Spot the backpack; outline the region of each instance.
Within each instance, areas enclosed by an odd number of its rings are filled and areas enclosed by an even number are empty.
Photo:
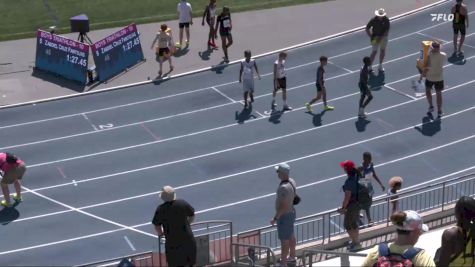
[[[377,267],[414,267],[413,258],[423,249],[417,248],[413,248],[408,249],[403,255],[397,254],[391,254],[388,246],[385,242],[379,245],[379,254],[378,261],[372,266]]]
[[[372,203],[371,188],[370,190],[371,184],[372,183],[368,180],[370,179],[362,178],[358,176],[358,182],[357,186],[358,190],[357,201],[360,208],[360,209],[365,210],[369,209],[371,207]]]

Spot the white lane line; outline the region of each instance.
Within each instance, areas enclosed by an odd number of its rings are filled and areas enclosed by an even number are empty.
[[[231,103],[235,103],[238,101],[236,101],[219,90],[215,87],[211,87],[213,90],[227,99],[231,101]]]
[[[403,161],[409,159],[464,142],[475,138],[475,135],[471,135],[442,145],[411,154],[392,160],[377,164],[376,167],[381,167]],[[197,211],[194,213],[199,214],[242,204],[274,196],[274,192],[255,197],[229,203]],[[102,206],[109,205],[140,198],[150,196],[155,196],[162,192],[160,191],[156,191],[130,197],[84,206],[76,209],[82,210],[94,208]],[[301,189],[321,184],[346,177],[347,176],[343,174],[327,178],[310,183],[297,186],[297,189]],[[207,181],[212,182],[236,176],[270,168],[278,163],[273,164],[246,171],[225,176],[215,178]],[[17,222],[29,220],[70,212],[73,210],[67,210],[65,211],[55,212],[37,216],[34,216],[17,220],[15,221]],[[285,161],[290,163],[332,152],[333,151],[325,151],[297,158],[287,160]],[[475,168],[474,166],[460,171],[418,184],[420,185],[433,182],[449,176],[458,174],[463,171],[467,171]],[[205,183],[200,181],[199,183],[183,185],[173,187],[177,190],[182,189]],[[347,145],[344,148],[361,144],[361,142]],[[405,188],[405,190],[416,187],[418,186],[416,185]],[[411,128],[424,124],[422,123],[418,125],[409,127]],[[452,114],[448,116],[455,116]],[[446,116],[441,119],[447,118]]]
[[[339,232],[345,232],[345,230],[341,228],[338,224],[335,223],[333,219],[330,219],[330,223],[337,228]]]
[[[435,37],[431,35],[424,33],[419,32],[416,34],[418,34],[425,37],[430,38],[432,40],[440,41],[444,44],[451,43],[454,41],[448,41],[441,38]]]
[[[381,167],[402,161],[409,159],[441,149],[461,143],[471,139],[475,138],[475,135],[471,135],[442,145],[411,154],[392,160],[377,164],[376,167]],[[157,195],[162,191],[157,191],[148,193],[125,198],[90,205],[77,208],[79,210],[89,209],[135,199],[150,196]],[[196,212],[198,214],[212,211],[237,205],[269,197],[274,196],[274,192],[267,194],[222,205],[201,210]],[[297,186],[297,189],[301,189],[332,181],[346,177],[344,174],[332,177],[314,182]],[[29,220],[71,212],[73,210],[66,210],[65,211],[55,212],[16,220],[16,222]],[[295,162],[306,158],[318,156],[333,151],[324,151],[299,158],[287,160],[286,162]],[[252,170],[226,176],[224,177],[228,178],[232,176],[236,176],[251,172],[265,169],[276,164],[272,164]],[[197,185],[195,184],[189,184],[185,185],[173,187],[176,189],[183,189]],[[361,144],[360,143],[347,145],[344,148]],[[424,124],[422,123],[415,126],[411,126],[410,128],[416,127]],[[214,181],[223,179],[219,177],[212,180]],[[414,186],[404,189],[407,190],[416,186]],[[424,184],[429,183],[429,181],[421,183]],[[452,114],[448,116],[455,116]],[[201,181],[199,184],[203,184]],[[440,180],[441,178],[436,179]]]
[[[329,60],[328,59],[328,63],[329,63],[337,67],[338,68],[339,68],[349,73],[353,73],[355,71],[350,70],[347,68],[341,66]]]
[[[69,161],[90,157],[112,153],[136,148],[155,144],[169,141],[206,133],[231,127],[237,126],[240,124],[233,123],[226,125],[217,127],[195,132],[190,133],[182,135],[145,143],[104,151],[100,152],[92,153],[85,155],[77,156],[69,158],[65,158],[58,160],[53,161],[34,164],[31,164],[27,167],[31,168]],[[357,95],[361,94],[358,92],[342,96],[329,100],[327,102],[332,102]],[[248,121],[248,123],[264,119],[270,117],[258,113],[263,117],[251,120]],[[287,112],[296,112],[305,109],[305,107],[299,107]],[[320,101],[314,106],[323,105]]]
[[[40,163],[34,164],[29,165],[29,168],[32,168],[62,162],[74,160],[89,157],[130,149],[149,145],[181,138],[221,129],[227,128],[237,125],[233,123],[228,125],[193,133],[161,140],[116,149],[79,156],[47,162]],[[349,118],[323,125],[319,127],[314,127],[310,128],[300,131],[270,139],[265,140],[249,144],[242,146],[232,148],[210,153],[212,154],[204,154],[207,155],[213,155],[213,153],[222,153],[241,148],[271,141],[287,137],[294,135],[316,130],[345,122],[354,119],[354,117],[349,117]],[[376,113],[397,107],[415,101],[419,100],[424,98],[417,98],[410,101],[401,103],[378,110],[371,112]],[[459,87],[467,85],[471,83],[475,82],[475,80],[470,81],[444,90],[446,92],[448,92]],[[165,164],[171,164],[178,163],[184,161],[198,158],[204,156],[202,155],[189,158],[180,160],[176,162],[170,163],[162,163]],[[157,165],[146,167],[142,170],[163,166],[161,164]],[[84,181],[88,181],[90,179],[103,179],[101,178],[97,177],[78,181],[77,183],[80,183]],[[294,109],[293,112],[297,112],[295,111],[306,108],[301,106],[300,108]],[[250,121],[250,122],[263,119],[267,117],[262,117]],[[354,93],[350,95],[356,95],[360,93]],[[107,175],[100,177],[109,177]],[[347,97],[348,96],[344,96],[340,98]],[[137,169],[138,171],[143,169]],[[120,173],[116,175],[120,175]]]
[[[127,107],[139,104],[170,98],[202,91],[211,89],[211,87],[205,87],[207,88],[202,88],[179,93],[166,96],[160,97],[139,101],[104,108],[81,112],[81,113],[72,114],[60,116],[44,119],[33,121],[10,125],[0,126],[0,129],[2,129],[33,124],[40,123],[48,121],[62,119],[80,115],[83,113],[87,114],[109,110],[123,107]],[[401,36],[390,39],[388,42],[393,42],[397,40],[405,38],[416,34],[420,32],[428,30],[448,23],[449,22],[442,22],[426,28]],[[346,52],[333,56],[329,57],[329,59],[337,58],[362,51],[371,48],[371,46],[367,46],[365,47]],[[287,70],[291,70],[310,65],[314,64],[318,62],[317,60],[287,68]],[[228,85],[238,83],[238,79],[234,81],[215,85],[212,87],[219,87]],[[267,73],[260,76],[266,76],[271,75],[274,73]],[[475,11],[468,13],[471,14],[475,13]]]
[[[131,249],[132,251],[136,251],[136,249],[132,243],[127,236],[124,235],[124,238],[127,243]]]
[[[166,165],[174,164],[176,162],[169,162],[145,167],[126,171],[106,175],[85,179],[81,180],[76,183],[80,183],[98,180],[104,179],[115,176],[133,173],[156,168]],[[199,182],[188,185],[192,186],[211,182],[219,180],[226,179],[233,176],[243,174],[250,172],[257,171],[274,165],[270,165],[263,167],[259,168],[248,171],[242,172],[236,174],[228,175]],[[380,110],[371,112],[368,114],[374,114],[379,112],[408,104],[419,100],[421,99],[411,100],[389,107],[384,108]],[[39,188],[35,189],[35,191],[39,191],[71,185],[71,183],[65,183]],[[381,136],[374,137],[373,139],[381,138],[386,136],[400,132],[405,130],[412,129],[412,126],[405,129],[392,132],[386,134]],[[445,92],[449,92],[457,88],[465,85],[471,83],[475,82],[475,79],[470,82],[466,83],[449,88],[443,91]],[[444,118],[446,118],[457,115],[461,113],[474,108],[474,107],[445,116]],[[319,153],[313,154],[297,159],[302,159],[316,155]],[[354,119],[354,117],[349,118],[343,121],[348,121]],[[368,141],[372,139],[369,139],[358,142],[363,143]],[[190,158],[184,159],[178,161],[183,161],[190,160]],[[192,157],[193,158],[203,157],[203,155]],[[423,124],[419,124],[415,126],[422,125]],[[336,122],[331,124],[337,124]],[[326,151],[331,152],[332,150]],[[319,127],[320,128],[326,125]]]
[[[376,167],[380,167],[411,158],[415,157],[432,152],[436,150],[464,142],[475,138],[475,134],[470,136],[442,145],[435,147],[399,158],[376,165]],[[216,210],[233,206],[265,198],[270,197],[275,195],[275,193],[269,193],[264,195],[226,204],[202,210],[195,212],[197,214]],[[319,181],[297,186],[297,189],[300,189],[313,186],[324,183],[334,180],[344,178],[347,176],[345,175],[340,175],[324,179]],[[109,203],[106,204],[100,203],[95,205],[91,205],[87,207],[81,207],[85,209],[111,204]],[[122,201],[130,200],[130,197],[125,200],[119,199],[111,203],[123,202]],[[146,195],[156,195],[160,192],[154,192],[155,194],[150,193]],[[285,161],[288,162],[294,162],[301,159],[296,160],[292,159],[291,161]],[[138,196],[135,198],[140,198],[143,196]],[[178,189],[183,189],[178,187],[174,187]],[[325,153],[329,153],[326,150]],[[324,154],[323,152],[319,155]]]
[[[33,191],[28,188],[24,186],[23,185],[23,190],[24,188],[25,192],[29,192],[39,197],[54,203],[63,207],[79,213],[84,215],[95,219],[121,228],[125,228],[129,230],[143,235],[148,236],[155,238],[156,238],[156,236],[140,230],[135,229],[119,223],[109,220],[93,214],[89,213],[66,204],[46,196],[40,193]]]
[[[14,148],[27,146],[39,144],[72,138],[92,134],[109,130],[121,129],[122,128],[129,127],[146,123],[159,121],[178,117],[200,112],[214,109],[229,105],[236,104],[234,103],[226,103],[223,104],[186,112],[143,121],[117,126],[113,128],[107,128],[102,131],[93,131],[76,134],[48,139],[15,145],[0,148],[0,150],[6,150]],[[305,84],[300,85],[287,89],[287,91],[291,91],[314,84],[314,82],[310,82]],[[353,73],[346,73],[327,78],[327,81],[340,78],[351,74]],[[415,77],[420,75],[414,75],[409,77],[401,79],[397,81],[386,84],[388,85]],[[255,99],[265,97],[273,94],[271,93],[260,95],[261,96],[256,96]],[[387,64],[398,59],[393,59],[385,63]],[[451,66],[454,64],[450,63],[443,67]],[[402,56],[407,57],[418,53]],[[467,60],[471,59],[475,56],[473,56],[466,59]],[[249,121],[254,121],[253,119]],[[237,125],[241,124],[235,123]],[[295,109],[292,111],[296,111]]]
[[[253,111],[257,114],[262,118],[263,118],[267,117],[265,116],[256,110]]]
[[[415,100],[419,98],[417,98],[415,97],[405,93],[394,88],[390,86],[385,84],[384,87],[385,87],[396,93],[410,98]]]
[[[82,113],[83,118],[92,126],[92,127],[95,131],[99,130],[97,128],[87,116],[85,113]]]

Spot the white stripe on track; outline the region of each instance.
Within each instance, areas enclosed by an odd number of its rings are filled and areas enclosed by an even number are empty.
[[[119,129],[132,126],[141,125],[139,124],[154,122],[173,118],[187,115],[195,113],[214,109],[229,105],[232,105],[236,103],[226,103],[223,104],[186,112],[153,119],[117,126],[99,131],[93,131],[76,134],[48,139],[37,141],[21,144],[8,146],[0,148],[0,150],[6,150],[14,148],[27,146],[34,145],[77,137],[92,134]],[[287,89],[287,91],[291,91],[300,88],[311,85],[314,85],[314,82],[310,82],[305,84],[300,85]],[[415,75],[385,84],[388,85],[393,84],[402,81],[413,78],[420,75]],[[346,73],[338,75],[326,79],[327,81],[339,78],[345,76],[353,74],[351,73]],[[265,97],[273,94],[271,93],[260,95],[261,96],[256,96],[255,99]],[[400,59],[409,56],[407,55],[402,57],[388,61],[387,63],[393,62]],[[266,117],[264,117],[251,120],[247,121],[250,122],[261,119]],[[445,64],[444,68],[454,65],[450,63],[446,65]],[[465,59],[467,61],[475,57],[474,55],[470,57]],[[235,123],[236,126],[240,125],[239,123]],[[221,127],[217,127],[216,129],[221,129]],[[355,94],[345,95],[350,96]],[[292,111],[296,111],[295,109]]]
[[[10,128],[15,127],[45,122],[55,120],[73,117],[74,116],[80,116],[84,113],[87,114],[99,112],[123,107],[128,107],[134,105],[150,102],[156,101],[169,98],[193,93],[212,89],[212,87],[219,87],[237,83],[239,82],[236,79],[235,81],[214,85],[214,86],[197,89],[171,95],[160,97],[139,101],[98,109],[72,114],[54,117],[38,120],[10,125],[0,126],[0,129]],[[397,40],[401,39],[417,34],[421,32],[441,26],[449,22],[442,22],[437,24],[414,32],[390,39],[388,42],[393,42]],[[367,46],[362,48],[357,49],[329,57],[329,59],[333,59],[337,58],[362,51],[371,48],[371,46]],[[287,68],[287,70],[291,70],[296,69],[317,63],[317,60],[302,64]],[[261,78],[262,77],[274,74],[272,73],[261,74]],[[475,13],[475,11],[469,13],[469,15]]]
[[[241,146],[218,151],[206,154],[196,156],[175,161],[158,164],[136,169],[115,173],[76,181],[77,184],[92,181],[105,179],[111,177],[143,171],[173,164],[207,156],[234,150],[240,148],[247,147],[253,144],[250,144]],[[263,167],[233,174],[189,184],[183,187],[188,187],[207,183],[225,179],[235,176],[268,168],[275,165],[269,165]],[[416,126],[422,125],[423,124],[418,124],[406,128],[388,133],[368,139],[363,140],[356,143],[355,144],[365,143],[366,142],[395,134],[407,130],[411,129]],[[411,100],[368,113],[370,114],[374,114],[397,107],[401,106],[421,100],[422,99]],[[34,191],[39,191],[71,185],[73,183],[65,183],[34,189]],[[352,120],[356,117],[352,117],[347,119],[327,125],[316,128],[309,129],[299,132],[306,132],[323,127],[328,126],[346,121]],[[457,88],[475,82],[474,80],[444,90],[444,93],[449,92]],[[461,113],[475,108],[475,106],[452,114],[444,116],[444,118],[449,118],[457,115]],[[257,142],[258,143],[262,143],[280,139],[285,137],[282,136]],[[318,153],[295,159],[297,160],[319,155]],[[329,152],[346,147],[347,146],[332,149],[324,152]],[[297,133],[287,134],[286,136],[294,135]]]
[[[381,167],[406,160],[412,158],[461,143],[475,138],[475,134],[467,137],[461,138],[451,142],[414,153],[395,159],[374,165],[377,167]],[[118,203],[149,196],[155,196],[162,192],[160,191],[156,191],[148,193],[120,199],[85,206],[77,208],[77,210],[84,210]],[[196,214],[204,213],[241,204],[269,197],[274,196],[274,192],[262,195],[218,206],[197,211]],[[356,143],[346,145],[341,148],[336,148],[312,154],[298,158],[287,160],[285,161],[290,163],[332,152],[340,149],[358,145],[366,142],[369,140],[363,140]],[[310,183],[297,186],[297,189],[301,189],[347,177],[344,174],[333,177],[327,178]],[[246,171],[212,179],[214,181],[232,177],[269,168],[279,163],[273,164]],[[74,210],[66,210],[62,211],[56,212],[14,220],[17,222],[32,220],[39,218],[62,214],[70,212]],[[198,183],[190,184],[179,186],[173,186],[176,190],[188,188],[198,184],[202,184],[205,182],[200,182]],[[405,188],[405,190],[412,188],[441,179],[442,178],[437,178],[430,181],[423,182],[423,183]],[[463,110],[449,115],[442,118],[445,119],[451,116],[455,116],[467,111],[469,110]],[[404,131],[424,124],[426,123],[419,123],[421,124],[411,126],[397,131]],[[469,109],[470,110],[475,109],[475,106]]]

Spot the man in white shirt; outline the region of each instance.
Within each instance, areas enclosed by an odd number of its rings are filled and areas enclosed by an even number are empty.
[[[443,67],[447,60],[447,55],[443,52],[440,51],[440,43],[436,41],[433,41],[431,47],[431,51],[428,56],[428,60],[427,65],[424,71],[424,75],[426,78],[425,86],[426,84],[426,95],[429,105],[428,114],[431,114],[434,110],[432,98],[432,87],[434,87],[436,92],[436,97],[438,112],[438,118],[441,118],[443,114],[442,109],[442,92],[444,88]]]
[[[186,44],[188,47],[190,39],[190,35],[189,26],[193,24],[192,17],[192,8],[190,2],[189,4],[186,0],[181,0],[178,4],[177,6],[177,10],[179,15],[179,43],[175,44],[178,48],[182,48],[183,32],[184,27],[186,30],[186,38],[187,36]]]

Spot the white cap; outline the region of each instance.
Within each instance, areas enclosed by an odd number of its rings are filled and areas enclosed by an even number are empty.
[[[288,175],[290,171],[290,166],[286,163],[280,163],[280,164],[274,167],[277,172],[281,172],[286,174]]]
[[[422,230],[420,231],[425,232],[429,231],[429,227],[425,224],[424,225],[423,220],[421,216],[415,211],[411,210],[404,211],[405,215],[406,213],[406,218],[402,225],[396,225],[396,229],[407,231]]]
[[[375,15],[379,17],[383,17],[387,15],[385,10],[384,8],[380,8],[376,10],[375,11]]]

